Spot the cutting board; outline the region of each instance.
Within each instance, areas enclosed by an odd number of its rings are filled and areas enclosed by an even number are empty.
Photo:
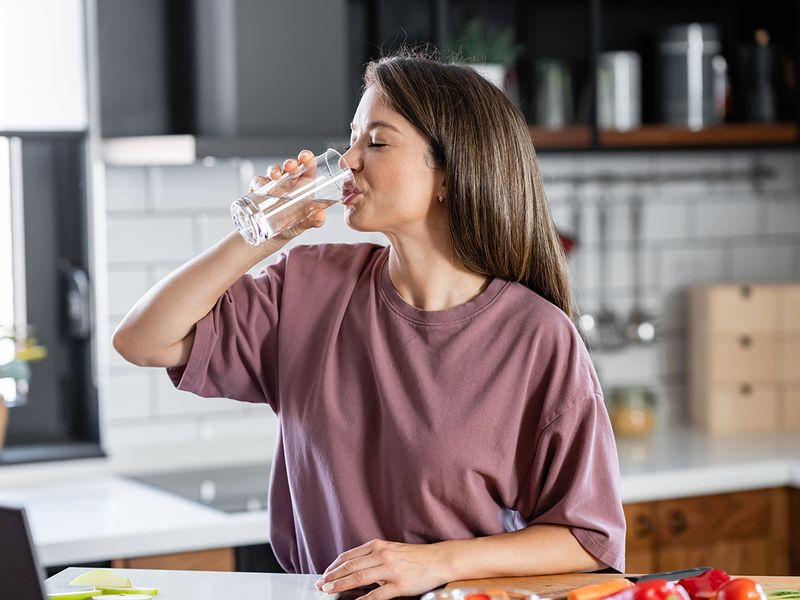
[[[570,591],[579,587],[622,577],[618,574],[564,574],[557,575],[469,580],[450,583],[446,588],[483,586],[508,587],[532,591],[544,598],[557,598],[564,597]],[[777,589],[800,589],[800,577],[768,576],[746,576],[758,581],[766,591]]]

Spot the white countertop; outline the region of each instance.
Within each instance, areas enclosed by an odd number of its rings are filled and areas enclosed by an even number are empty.
[[[257,573],[232,573],[191,571],[120,569],[113,570],[130,578],[133,585],[137,587],[156,587],[160,591],[156,597],[160,600],[218,600],[225,598],[240,600],[284,600],[288,598],[300,600],[333,600],[340,594],[326,594],[315,589],[314,583],[319,576],[313,575],[267,574]],[[68,585],[70,580],[91,569],[71,567],[45,580],[47,593],[90,589]]]
[[[127,479],[111,471],[103,460],[93,459],[72,464],[56,463],[0,469],[0,502],[26,505],[33,536],[44,566],[64,565],[93,561],[262,543],[269,540],[268,514],[264,511],[228,514]],[[800,487],[800,435],[760,436],[742,436],[713,439],[690,429],[657,433],[647,440],[618,440],[622,477],[622,498],[626,503],[784,486]]]

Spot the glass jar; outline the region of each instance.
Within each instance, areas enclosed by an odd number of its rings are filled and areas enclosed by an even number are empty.
[[[655,419],[655,393],[651,388],[644,386],[628,386],[611,389],[608,402],[609,408],[609,414],[615,434],[622,436],[643,436],[648,434],[653,430]]]

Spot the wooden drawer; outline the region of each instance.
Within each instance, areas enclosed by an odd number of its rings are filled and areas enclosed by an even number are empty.
[[[627,526],[626,531],[626,571],[633,573],[645,573],[657,571],[656,542],[656,503],[652,502],[643,503],[625,504],[623,507]]]
[[[780,429],[780,399],[776,384],[744,382],[740,384],[716,384],[710,393],[706,427],[707,431],[714,433],[746,433],[773,432]]]
[[[748,334],[773,333],[779,330],[779,302],[781,286],[757,285],[732,285],[728,286],[714,286],[706,290],[707,331],[711,333],[744,333]]]
[[[787,383],[800,383],[800,333],[799,335],[786,338],[781,341],[779,349],[780,359],[780,381]]]
[[[219,548],[215,549],[174,554],[120,559],[112,561],[112,567],[117,568],[165,570],[188,570],[232,572],[236,570],[234,548]]]
[[[784,431],[800,433],[800,386],[796,387],[786,387],[781,390],[781,423]],[[798,513],[798,518],[800,521],[800,513]]]
[[[708,369],[708,379],[710,383],[764,382],[775,381],[779,370],[778,358],[780,341],[775,337],[762,334],[756,335],[743,333],[737,336],[721,336],[713,338],[710,342],[708,348],[709,355],[707,359]]]
[[[660,544],[685,544],[701,546],[708,544],[710,540],[718,541],[726,539],[739,540],[750,537],[769,536],[772,527],[771,514],[773,499],[770,489],[756,491],[721,494],[675,500],[659,501],[658,514],[658,535]]]
[[[789,285],[782,288],[781,299],[781,329],[786,332],[800,335],[800,285]]]

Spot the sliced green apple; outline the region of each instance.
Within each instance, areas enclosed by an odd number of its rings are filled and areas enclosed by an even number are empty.
[[[147,594],[129,594],[105,594],[92,596],[93,600],[152,600],[152,596]]]
[[[65,592],[56,592],[47,594],[50,600],[89,600],[98,594],[98,590],[94,589],[92,590]]]
[[[132,586],[130,579],[110,569],[94,569],[78,576],[71,581],[69,585],[88,585],[98,587],[108,588],[112,587],[119,588],[131,588]]]
[[[97,586],[97,590],[101,592],[103,595],[112,594],[129,595],[133,594],[156,595],[158,594],[158,588],[137,587],[125,588],[119,587]]]

